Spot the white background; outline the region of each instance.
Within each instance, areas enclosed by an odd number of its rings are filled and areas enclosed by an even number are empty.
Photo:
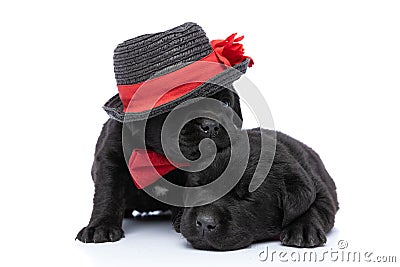
[[[193,250],[172,228],[168,222],[125,221],[126,239],[114,244],[86,245],[74,240],[76,233],[89,221],[93,191],[90,170],[96,140],[107,115],[101,108],[105,101],[117,92],[113,71],[113,50],[118,43],[141,34],[162,31],[189,21],[196,22],[204,28],[210,39],[224,38],[234,32],[245,35],[244,43],[247,54],[254,58],[256,64],[246,74],[261,90],[272,112],[276,128],[305,142],[320,154],[337,185],[340,207],[335,228],[323,250],[337,249],[337,240],[346,240],[351,251],[370,251],[377,255],[399,255],[395,248],[398,244],[399,163],[400,17],[400,3],[395,1],[200,1],[7,1],[0,3],[0,50],[1,130],[0,135],[1,177],[0,196],[1,266],[47,266],[102,265],[134,266],[144,262],[149,266],[247,266],[272,264],[258,261],[259,250],[268,245],[271,249],[291,251],[277,242],[257,244],[240,251],[218,253]],[[252,127],[250,114],[245,113],[246,126]]]

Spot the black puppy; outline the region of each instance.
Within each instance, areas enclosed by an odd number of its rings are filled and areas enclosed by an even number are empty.
[[[161,129],[168,114],[163,114],[147,120],[129,123],[124,129],[128,129],[129,133],[123,133],[123,125],[115,120],[109,119],[104,125],[97,143],[91,174],[95,185],[95,192],[93,202],[93,209],[89,224],[80,231],[76,238],[83,242],[92,242],[96,243],[117,241],[125,236],[121,227],[124,216],[131,216],[133,211],[145,212],[159,210],[172,210],[172,217],[175,217],[177,209],[153,198],[143,191],[136,188],[134,184],[126,162],[127,155],[123,155],[134,148],[142,148],[144,139],[146,148],[164,155],[161,143]],[[197,146],[201,139],[208,137],[213,139],[220,148],[229,146],[228,138],[224,129],[220,128],[218,122],[202,117],[191,120],[187,123],[179,134],[179,144],[186,157],[190,159],[195,159],[199,157],[198,150],[191,148]],[[231,90],[220,88],[219,92],[209,97],[221,101],[221,108],[228,107],[236,113],[240,119],[242,118],[238,96]],[[163,177],[174,184],[182,185],[186,183],[186,172],[177,168]],[[203,110],[207,108],[199,102],[179,109],[179,113],[183,116],[197,110]],[[242,121],[236,119],[235,126],[240,128]],[[123,148],[123,134],[131,136],[125,139]],[[145,133],[137,129],[142,129],[145,122]]]
[[[238,184],[226,195],[210,204],[197,207],[181,209],[174,222],[175,229],[179,232],[191,243],[194,248],[218,250],[231,250],[245,247],[256,241],[272,239],[280,239],[283,245],[301,247],[313,247],[323,245],[326,241],[326,234],[333,227],[335,215],[338,209],[338,204],[335,185],[325,168],[319,156],[312,149],[300,142],[282,133],[268,130],[253,129],[247,131],[250,145],[249,161],[243,154],[235,154],[233,157],[236,165],[245,162],[246,169]],[[218,178],[226,167],[230,158],[231,148],[227,147],[219,150],[212,164],[205,170],[189,174],[186,186],[198,186],[206,184]],[[268,164],[268,159],[260,157],[261,141],[261,134],[265,140],[276,140],[276,150],[269,173],[265,171],[257,175],[265,175],[265,180],[258,189],[250,193],[248,188],[258,163],[264,169]],[[233,138],[232,146],[241,149],[246,143],[247,139],[239,138]],[[272,149],[269,145],[263,149]],[[202,192],[206,195],[213,192]],[[242,133],[238,130],[238,136]]]

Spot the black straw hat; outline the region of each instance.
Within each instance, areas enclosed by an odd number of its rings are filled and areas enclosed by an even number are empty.
[[[239,79],[242,74],[246,72],[247,67],[253,64],[252,59],[243,55],[244,51],[243,46],[237,42],[244,37],[236,38],[234,33],[225,40],[217,40],[210,42],[202,28],[196,24],[189,22],[164,32],[143,35],[126,41],[118,45],[114,52],[114,71],[119,93],[107,101],[103,107],[110,117],[120,122],[141,120],[159,115],[170,110],[187,100],[192,98],[211,95],[226,87],[230,87],[235,80]]]

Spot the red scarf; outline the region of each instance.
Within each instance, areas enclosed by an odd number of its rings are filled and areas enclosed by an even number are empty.
[[[158,153],[151,150],[141,149],[134,149],[131,155],[128,165],[129,170],[135,184],[138,189],[141,189],[155,182],[162,176],[170,172],[177,167],[188,166],[188,164],[181,163],[177,163],[173,162],[174,166],[164,155]]]

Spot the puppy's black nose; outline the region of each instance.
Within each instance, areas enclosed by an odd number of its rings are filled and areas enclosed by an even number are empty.
[[[196,222],[196,226],[199,232],[204,234],[204,233],[213,231],[217,226],[217,222],[215,218],[212,215],[208,214],[199,214],[197,217]]]
[[[201,118],[199,124],[200,128],[204,133],[214,135],[212,134],[217,134],[220,128],[220,127],[219,123],[213,120],[204,118],[202,120]]]

